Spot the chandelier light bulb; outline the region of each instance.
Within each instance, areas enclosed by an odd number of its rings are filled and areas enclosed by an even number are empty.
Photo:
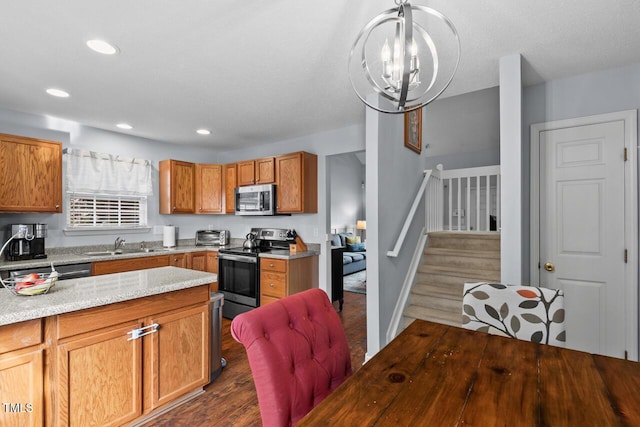
[[[401,113],[419,108],[431,102],[441,95],[451,82],[459,64],[460,48],[458,33],[450,20],[438,11],[422,6],[413,6],[405,0],[395,0],[398,7],[386,11],[372,19],[360,32],[352,48],[349,59],[349,76],[355,92],[366,105],[378,111],[388,113]]]
[[[386,63],[390,61],[391,57],[390,47],[389,46],[388,39],[385,39],[385,42],[383,47],[381,51],[381,58],[384,63]]]

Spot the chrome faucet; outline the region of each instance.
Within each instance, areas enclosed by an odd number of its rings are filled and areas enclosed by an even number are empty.
[[[125,247],[126,241],[120,237],[117,237],[115,240],[114,247],[114,251],[116,251]]]

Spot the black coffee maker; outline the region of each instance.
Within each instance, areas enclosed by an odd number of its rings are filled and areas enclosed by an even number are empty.
[[[47,235],[47,224],[15,224],[11,226],[11,232],[10,236],[16,236],[9,242],[5,252],[5,259],[8,261],[13,261],[33,259],[39,259],[46,258],[45,249],[45,239]]]

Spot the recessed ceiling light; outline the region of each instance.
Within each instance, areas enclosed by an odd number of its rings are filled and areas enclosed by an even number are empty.
[[[71,95],[67,92],[60,89],[52,88],[50,88],[45,91],[49,94],[49,95],[62,98],[66,98],[70,96]]]
[[[103,54],[110,55],[116,54],[118,52],[118,48],[116,46],[112,45],[105,41],[97,39],[89,40],[86,43],[88,47],[96,52]]]
[[[130,125],[126,123],[120,123],[116,125],[116,126],[121,129],[130,130],[134,128]]]
[[[211,133],[211,131],[207,129],[198,129],[196,132],[201,135],[210,135]]]

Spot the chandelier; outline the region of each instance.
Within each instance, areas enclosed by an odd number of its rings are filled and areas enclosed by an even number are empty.
[[[354,91],[365,104],[378,111],[386,113],[402,113],[423,107],[441,95],[451,82],[458,67],[460,56],[460,44],[458,34],[452,22],[440,12],[424,6],[413,6],[406,0],[395,0],[397,8],[387,10],[374,18],[361,30],[351,50],[349,58],[349,74]],[[387,102],[378,102],[376,94],[382,96]]]

